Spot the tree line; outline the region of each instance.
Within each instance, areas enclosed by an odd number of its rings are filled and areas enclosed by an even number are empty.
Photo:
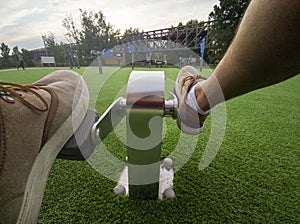
[[[143,32],[137,28],[127,28],[122,35],[119,29],[115,30],[113,25],[106,21],[106,19],[102,11],[94,12],[90,11],[86,11],[79,9],[80,13],[80,23],[76,23],[77,19],[68,14],[63,20],[62,25],[66,32],[65,36],[66,42],[57,42],[55,36],[52,32],[42,35],[42,39],[48,55],[55,56],[56,61],[62,61],[69,60],[70,53],[76,54],[81,61],[80,63],[84,65],[90,63],[90,49],[108,49],[113,48],[117,44],[127,39],[131,35],[139,35]],[[213,10],[209,15],[209,20],[213,21],[208,30],[211,48],[207,52],[204,59],[210,63],[216,63],[222,58],[233,38],[236,29],[245,10],[251,0],[219,0],[218,4],[214,6]],[[16,52],[20,50],[15,46],[12,50],[3,41],[0,46],[0,68],[14,67],[16,64]],[[27,49],[21,49],[26,66],[33,66],[32,55]],[[204,22],[196,19],[192,19],[185,24],[179,22],[178,26],[191,25],[197,23],[199,24]]]

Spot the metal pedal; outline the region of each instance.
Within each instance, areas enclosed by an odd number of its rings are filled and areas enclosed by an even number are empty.
[[[122,119],[125,115],[125,109],[126,101],[124,98],[120,97],[112,103],[104,113],[99,117],[98,113],[94,110],[88,110],[85,117],[79,127],[73,135],[64,146],[56,158],[71,160],[77,160],[81,161],[85,160],[89,158],[93,152],[95,148],[114,128]]]
[[[57,158],[70,160],[81,160],[79,161],[86,160],[92,154],[96,146],[96,145],[92,140],[92,136],[91,138],[92,133],[91,131],[94,124],[96,123],[99,118],[99,116],[97,112],[93,110],[88,110],[84,119],[77,130],[64,146],[58,155]]]

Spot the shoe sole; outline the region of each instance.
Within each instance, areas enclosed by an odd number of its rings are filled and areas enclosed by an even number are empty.
[[[49,173],[56,157],[64,145],[73,134],[74,133],[73,128],[75,129],[79,126],[85,115],[86,111],[83,100],[84,99],[83,94],[85,93],[84,89],[83,89],[77,103],[74,107],[71,114],[60,127],[56,132],[45,144],[42,148],[35,161],[32,168],[27,181],[21,209],[19,215],[18,219],[17,224],[21,224],[36,223],[38,219],[40,209]]]

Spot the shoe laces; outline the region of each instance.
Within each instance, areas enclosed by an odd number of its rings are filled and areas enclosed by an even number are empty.
[[[6,82],[0,82],[0,98],[1,98],[8,103],[15,103],[15,99],[19,100],[21,102],[32,109],[39,111],[47,111],[48,109],[48,105],[45,99],[37,92],[35,91],[40,89],[39,87],[31,84],[22,84],[24,85]],[[42,107],[39,107],[33,104],[25,99],[24,95],[16,91],[20,91],[32,93],[41,103]]]
[[[197,80],[202,78],[202,79],[204,78],[200,75],[188,75],[182,79],[181,82],[181,86],[186,86],[184,85],[188,84],[187,90],[189,91],[192,86],[197,83]]]

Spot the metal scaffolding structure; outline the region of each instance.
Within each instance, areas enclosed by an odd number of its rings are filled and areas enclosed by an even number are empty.
[[[205,22],[191,25],[174,27],[156,30],[144,32],[138,34],[127,36],[126,38],[122,38],[122,42],[120,42],[119,52],[130,51],[138,52],[161,51],[170,51],[186,49],[195,50],[199,49],[201,47],[199,45],[202,39],[206,37],[206,40],[208,40],[208,29],[210,22]]]

